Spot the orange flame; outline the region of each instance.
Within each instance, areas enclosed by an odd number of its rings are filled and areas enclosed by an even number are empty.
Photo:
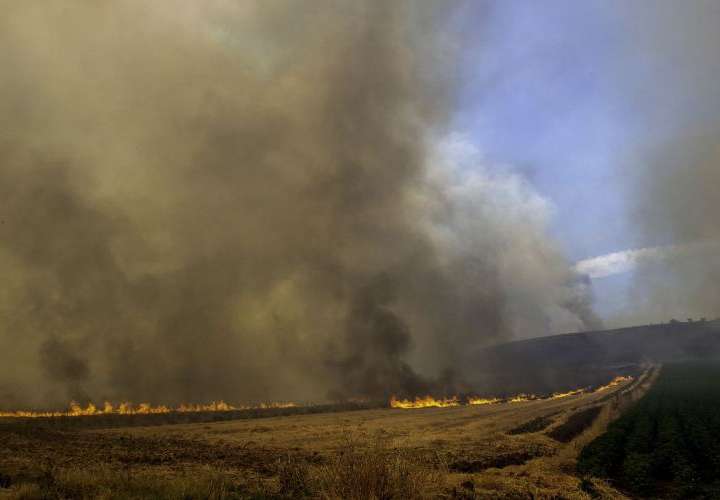
[[[450,398],[436,399],[429,395],[424,397],[418,397],[413,400],[399,400],[394,396],[391,397],[390,404],[391,408],[401,408],[405,409],[416,408],[441,407],[450,407],[461,405],[457,396]]]
[[[518,403],[534,401],[559,399],[584,394],[590,392],[589,388],[581,388],[561,393],[554,393],[548,396],[543,397],[531,394],[519,394],[505,399],[497,398],[473,396],[467,398],[465,405],[482,405],[504,403]],[[419,397],[412,400],[405,399],[399,400],[393,395],[390,400],[390,408],[410,409],[434,407],[449,407],[461,405],[459,397],[455,396],[451,398],[440,399],[436,399],[429,395],[424,397]],[[632,376],[617,376],[606,385],[595,390],[595,392],[603,391],[619,385],[625,382],[633,380]]]
[[[555,393],[550,396],[549,399],[553,400],[582,394],[586,392],[586,388],[582,388],[574,390],[573,390],[563,393]]]
[[[289,402],[279,402],[263,403],[253,406],[233,406],[221,400],[206,404],[182,404],[174,408],[163,405],[153,406],[148,403],[141,403],[136,406],[129,402],[121,402],[116,406],[109,402],[105,402],[101,409],[91,402],[84,408],[73,400],[66,411],[0,411],[0,417],[32,418],[51,417],[69,417],[103,415],[165,414],[175,412],[218,412],[238,410],[281,408],[289,408],[299,406],[295,403]]]
[[[633,380],[633,377],[629,376],[617,376],[606,385],[598,388],[595,392],[600,392],[611,388],[621,384],[625,382]]]
[[[519,394],[515,396],[514,396],[508,400],[508,402],[513,403],[527,402],[530,401],[540,399],[538,396],[530,394]]]
[[[491,398],[473,397],[469,397],[467,401],[469,405],[483,405],[500,403],[502,400],[498,398]]]
[[[74,401],[70,403],[68,411],[0,411],[0,417],[28,418],[55,417],[68,417],[102,415],[108,415],[163,414],[175,412],[217,412],[243,410],[283,408],[297,407],[297,403],[287,402],[273,402],[247,406],[233,406],[221,400],[212,402],[208,404],[182,404],[174,408],[163,405],[153,406],[148,403],[142,403],[135,405],[129,402],[121,402],[116,406],[110,402],[105,402],[101,408],[92,403],[84,407]],[[582,388],[562,393],[555,393],[547,397],[542,397],[530,394],[521,394],[505,399],[475,396],[467,398],[465,405],[483,405],[503,403],[516,403],[533,401],[559,399],[589,392],[587,388]],[[413,400],[401,399],[391,396],[390,407],[403,409],[456,407],[461,405],[460,398],[456,396],[437,399],[429,395],[424,397],[418,397]],[[617,376],[606,385],[599,387],[595,392],[604,391],[634,379],[630,376]]]

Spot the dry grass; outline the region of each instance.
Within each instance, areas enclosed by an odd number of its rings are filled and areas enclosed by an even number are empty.
[[[18,500],[105,499],[166,499],[170,500],[264,498],[318,498],[330,500],[348,499],[353,500],[369,499],[384,500],[415,498],[435,498],[443,493],[443,469],[419,466],[401,451],[391,448],[389,443],[379,440],[370,447],[350,441],[329,463],[317,466],[298,456],[289,454],[279,459],[275,465],[275,480],[244,481],[226,472],[211,468],[198,469],[191,472],[166,476],[145,469],[135,472],[130,468],[116,468],[106,465],[88,469],[51,467],[43,469],[33,482],[20,483],[0,494],[0,498]]]
[[[99,498],[113,499],[278,498],[368,499],[439,498],[621,498],[615,490],[601,482],[575,476],[575,458],[584,443],[599,433],[621,409],[622,398],[603,393],[546,401],[472,407],[413,410],[372,410],[324,414],[286,416],[255,420],[102,430],[52,430],[27,427],[0,427],[0,473],[13,481],[10,489],[0,490],[0,498],[51,499]],[[513,436],[507,432],[531,421],[552,416],[552,429],[586,407],[599,405],[604,409],[590,428],[568,443],[556,442],[534,427]]]
[[[327,465],[321,466],[317,472],[317,497],[329,500],[344,499],[351,500],[382,499],[433,498],[442,493],[444,480],[444,468],[437,466],[420,465],[404,451],[390,448],[388,442],[378,439],[371,448],[367,448],[350,441]]]
[[[0,498],[18,500],[54,500],[75,499],[82,500],[99,499],[116,500],[135,499],[139,500],[162,499],[174,500],[209,499],[216,500],[238,498],[247,498],[248,490],[241,490],[225,476],[216,471],[209,470],[191,475],[180,475],[170,478],[166,478],[148,473],[134,474],[116,470],[108,466],[101,466],[86,470],[75,468],[47,472],[38,482],[22,483],[8,490],[4,495],[0,493]]]

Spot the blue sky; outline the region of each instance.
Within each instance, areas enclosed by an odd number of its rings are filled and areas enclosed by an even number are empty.
[[[490,161],[511,165],[525,174],[539,192],[554,203],[556,212],[551,231],[572,261],[643,246],[669,244],[673,241],[648,241],[632,226],[632,189],[638,169],[643,168],[653,144],[662,142],[682,125],[683,118],[716,120],[716,109],[699,107],[697,94],[683,90],[683,81],[665,77],[695,49],[691,37],[684,38],[688,27],[708,31],[719,18],[720,4],[696,0],[690,9],[677,10],[677,3],[654,0],[629,4],[618,1],[531,1],[505,0],[492,2],[470,2],[457,18],[464,36],[459,96],[454,127],[469,135]],[[632,273],[594,280],[598,309],[603,316],[610,317],[620,309],[632,282]],[[677,37],[673,38],[675,17],[683,17]],[[656,38],[666,38],[667,46],[655,46]]]
[[[524,172],[540,192],[552,200],[558,208],[553,230],[564,246],[570,258],[577,260],[626,248],[633,243],[626,224],[623,188],[623,173],[618,164],[625,154],[627,137],[638,125],[618,94],[616,77],[611,76],[622,56],[621,35],[611,13],[591,2],[582,2],[582,8],[571,7],[578,2],[510,2],[492,2],[490,9],[475,13],[480,29],[469,35],[468,49],[464,54],[461,97],[458,102],[457,127],[467,132],[491,160],[513,165]]]

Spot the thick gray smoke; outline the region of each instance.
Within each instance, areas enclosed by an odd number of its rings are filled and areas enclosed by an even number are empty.
[[[8,405],[57,405],[70,398],[147,401],[172,404],[182,401],[316,400],[328,397],[376,397],[457,387],[464,380],[465,352],[493,341],[582,328],[593,320],[584,289],[544,230],[552,209],[518,176],[485,168],[460,137],[444,138],[453,90],[453,41],[440,29],[451,6],[443,2],[329,1],[70,1],[59,3],[28,1],[7,3],[0,19],[0,249],[0,403]]]

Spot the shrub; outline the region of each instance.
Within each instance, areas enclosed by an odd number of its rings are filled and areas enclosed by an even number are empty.
[[[415,464],[400,451],[388,448],[386,443],[378,441],[369,448],[364,449],[353,443],[348,443],[337,455],[331,463],[319,468],[317,497],[328,499],[338,499],[357,500],[374,499],[383,500],[417,498],[424,498],[431,495],[432,491],[441,485],[441,475],[438,471],[422,468]]]

